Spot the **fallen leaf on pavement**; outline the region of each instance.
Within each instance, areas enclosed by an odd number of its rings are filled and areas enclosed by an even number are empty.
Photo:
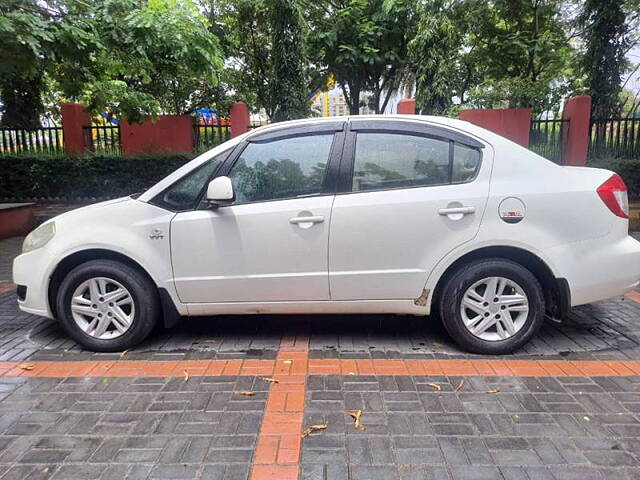
[[[186,369],[184,371],[184,378],[185,382],[189,380],[189,375]]]
[[[252,396],[256,395],[254,391],[246,390],[248,391],[234,391],[233,393],[237,395]]]
[[[34,369],[35,367],[35,365],[33,364],[20,364],[19,367],[20,369],[29,371]]]
[[[314,431],[323,430],[327,428],[327,424],[318,424],[316,425],[312,425],[304,430],[301,435],[303,439],[304,438],[308,436]]]
[[[432,388],[437,391],[441,391],[441,386],[439,384],[431,383],[426,384]]]
[[[464,379],[461,379],[460,383],[458,385],[455,389],[454,392],[456,393],[461,390],[464,385],[465,382]]]
[[[352,410],[354,411],[350,411],[346,412],[353,418],[354,418],[354,427],[359,430],[366,430],[366,426],[364,426],[361,422],[362,411],[360,410]]]
[[[262,377],[261,379],[266,382],[269,383],[279,383],[279,381],[273,378],[266,377]]]
[[[497,389],[489,390],[485,393],[491,394],[495,394],[500,392],[500,388],[495,388]]]

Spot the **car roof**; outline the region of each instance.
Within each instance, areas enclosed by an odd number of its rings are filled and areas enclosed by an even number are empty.
[[[473,128],[473,124],[462,120],[439,116],[418,115],[398,114],[391,115],[385,114],[378,114],[374,115],[360,115],[340,116],[316,117],[279,122],[257,127],[254,131],[258,130],[262,131],[297,126],[301,126],[319,124],[326,122],[333,122],[357,120],[376,120],[380,121],[403,120],[414,122],[426,122],[441,125],[459,128],[465,130],[470,127]]]

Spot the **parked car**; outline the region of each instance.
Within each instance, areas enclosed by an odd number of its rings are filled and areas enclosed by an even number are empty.
[[[66,213],[41,225],[24,239],[23,253],[14,260],[14,280],[18,287],[18,301],[22,311],[58,319],[72,339],[94,351],[122,351],[143,341],[159,321],[170,327],[182,316],[209,316],[222,314],[393,313],[424,316],[437,312],[452,338],[467,351],[496,354],[513,351],[528,342],[547,318],[562,319],[571,307],[620,295],[638,285],[640,274],[640,244],[628,235],[627,189],[618,175],[602,169],[559,166],[500,136],[463,121],[425,116],[373,116],[303,120],[266,126],[233,139],[194,159],[142,194],[100,203]]]

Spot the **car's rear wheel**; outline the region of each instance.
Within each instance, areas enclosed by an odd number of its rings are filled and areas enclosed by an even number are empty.
[[[142,273],[128,265],[112,260],[93,260],[80,265],[71,270],[63,280],[58,291],[57,308],[59,320],[69,335],[84,347],[91,350],[111,352],[125,350],[139,343],[147,337],[156,323],[160,313],[157,291],[152,282]]]
[[[536,277],[520,264],[504,259],[483,259],[471,263],[458,270],[448,279],[441,292],[439,309],[445,328],[454,340],[463,348],[474,353],[501,354],[512,352],[527,343],[540,327],[543,321],[545,308],[543,291]]]

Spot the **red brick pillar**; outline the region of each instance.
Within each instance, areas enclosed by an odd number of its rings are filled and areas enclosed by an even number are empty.
[[[565,137],[564,144],[563,158],[566,165],[579,166],[585,165],[587,161],[589,138],[591,98],[588,94],[567,99],[564,104],[563,115],[563,119],[569,119],[568,133]]]
[[[397,114],[416,114],[416,104],[415,99],[402,99],[398,101],[397,110]]]
[[[526,147],[529,145],[529,139],[532,109],[479,109],[477,110],[460,110],[459,115],[460,119],[479,126],[498,134],[515,142]]]
[[[61,106],[62,126],[63,130],[63,137],[65,153],[69,155],[76,156],[82,155],[85,151],[85,142],[83,129],[82,126],[91,126],[91,119],[89,115],[82,104],[76,103],[63,103]]]
[[[248,131],[250,120],[248,106],[243,102],[234,102],[231,106],[229,116],[230,116],[231,138],[236,137]]]

